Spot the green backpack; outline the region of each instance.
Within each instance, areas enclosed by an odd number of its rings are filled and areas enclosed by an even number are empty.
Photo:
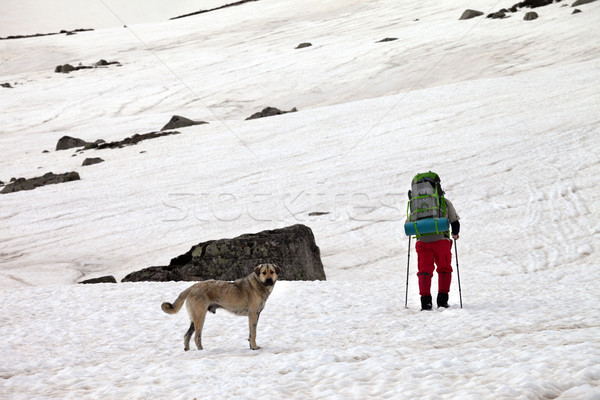
[[[444,196],[444,192],[441,187],[439,176],[435,173],[430,171],[425,173],[420,173],[414,176],[408,195],[409,199],[407,207],[407,221],[414,223],[419,220],[428,219],[433,219],[435,227],[434,232],[426,232],[430,234],[441,233],[437,227],[437,221],[441,218],[447,218],[447,208]],[[419,233],[417,228],[416,236],[419,237],[426,233],[423,232]],[[419,226],[415,223],[415,227]]]

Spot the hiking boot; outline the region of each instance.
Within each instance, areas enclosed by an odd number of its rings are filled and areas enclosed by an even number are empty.
[[[431,295],[427,295],[425,296],[421,296],[421,306],[422,306],[421,310],[432,310],[432,297]]]
[[[438,308],[441,307],[447,308],[449,307],[448,300],[448,293],[438,293],[437,298],[437,304]]]

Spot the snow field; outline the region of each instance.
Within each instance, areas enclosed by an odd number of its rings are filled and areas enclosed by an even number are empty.
[[[594,40],[599,3],[591,3],[576,17],[558,3],[540,10],[541,19],[525,23],[519,14],[503,21],[480,19],[457,21],[464,8],[450,2],[429,1],[408,5],[389,2],[262,1],[202,17],[99,30],[85,34],[0,42],[0,82],[15,82],[14,89],[0,89],[0,180],[77,170],[83,180],[0,196],[0,399],[141,398],[364,399],[600,399],[598,252],[600,243],[600,165],[598,44]],[[162,265],[202,241],[296,224],[310,225],[322,253],[327,282],[278,282],[259,320],[257,352],[247,349],[247,320],[221,312],[208,316],[203,337],[205,351],[183,351],[182,338],[189,324],[184,310],[173,317],[160,311],[160,302],[173,300],[189,283],[148,283],[87,286],[72,284],[84,279],[113,273],[119,280],[127,273],[150,265]],[[461,239],[457,242],[464,309],[459,307],[457,273],[453,277],[450,309],[419,313],[414,245],[411,251],[408,309],[404,308],[407,242],[402,230],[409,181],[416,172],[435,169],[462,219]],[[115,140],[160,129],[174,113],[211,124],[182,129],[180,134],[117,150],[53,152],[57,139],[66,134],[88,140]],[[121,66],[62,75],[51,72],[58,63],[91,64],[102,58],[121,61]],[[250,122],[243,119],[269,105],[300,112]],[[488,12],[511,5],[486,0],[467,5]],[[103,157],[105,163],[81,168],[83,157]],[[313,48],[294,50],[303,41],[313,41]],[[396,42],[374,43],[385,37],[399,37]],[[330,212],[317,218],[307,216],[314,211]]]

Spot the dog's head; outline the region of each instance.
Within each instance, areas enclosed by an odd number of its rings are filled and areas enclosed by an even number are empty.
[[[254,272],[258,278],[260,282],[267,286],[273,286],[277,280],[278,276],[281,271],[280,267],[275,264],[261,264],[255,267]]]

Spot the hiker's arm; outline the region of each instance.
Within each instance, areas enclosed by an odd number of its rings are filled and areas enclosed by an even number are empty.
[[[458,220],[451,223],[451,232],[452,236],[454,239],[458,239],[459,235],[460,227],[460,223]]]

